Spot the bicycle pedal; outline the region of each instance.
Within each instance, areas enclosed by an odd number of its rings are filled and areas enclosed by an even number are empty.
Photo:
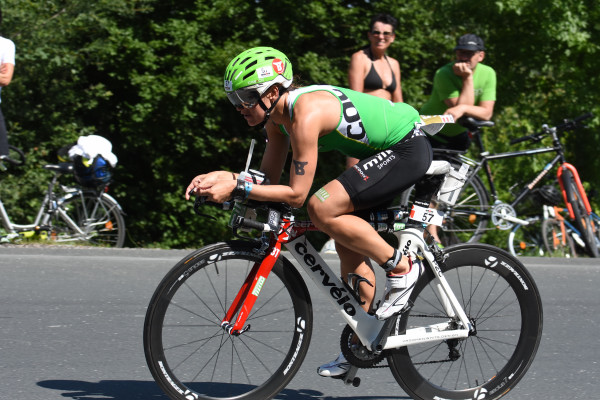
[[[355,387],[357,387],[360,385],[361,381],[359,377],[355,377],[358,370],[358,367],[351,365],[349,370],[343,375],[339,378],[343,380],[345,385],[351,385]]]

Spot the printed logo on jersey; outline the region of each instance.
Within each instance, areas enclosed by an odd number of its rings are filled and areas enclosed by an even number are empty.
[[[348,97],[344,93],[334,87],[332,90],[342,103],[342,120],[339,126],[339,132],[350,139],[367,144],[369,143],[363,124],[357,109]]]
[[[272,62],[273,70],[278,74],[282,74],[284,71],[284,63],[282,60],[275,58]]]

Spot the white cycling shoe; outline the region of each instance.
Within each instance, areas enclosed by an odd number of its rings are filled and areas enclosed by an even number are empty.
[[[383,320],[398,313],[404,308],[417,281],[423,272],[423,265],[416,257],[412,257],[417,261],[412,262],[411,268],[408,273],[401,275],[390,275],[386,276],[386,285],[381,304],[376,311],[376,315],[379,320]]]
[[[350,364],[341,352],[340,355],[333,361],[325,364],[319,367],[317,371],[320,376],[333,378],[340,377],[346,373],[350,368]]]

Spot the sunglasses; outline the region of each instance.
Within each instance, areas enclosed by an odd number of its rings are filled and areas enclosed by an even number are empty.
[[[260,99],[260,94],[254,89],[247,89],[243,88],[235,91],[227,93],[228,98],[234,107],[239,108],[252,108],[257,104]]]
[[[393,32],[387,31],[382,32],[380,31],[374,30],[370,32],[370,33],[376,36],[378,36],[382,34],[385,36],[383,37],[388,37],[394,34]]]

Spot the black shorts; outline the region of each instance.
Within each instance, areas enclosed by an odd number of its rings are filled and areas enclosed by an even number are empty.
[[[420,180],[425,174],[432,161],[432,148],[426,136],[417,136],[408,140],[402,141],[388,149],[360,161],[354,166],[343,172],[337,179],[344,187],[353,203],[355,210],[359,210],[378,206],[385,203]]]

